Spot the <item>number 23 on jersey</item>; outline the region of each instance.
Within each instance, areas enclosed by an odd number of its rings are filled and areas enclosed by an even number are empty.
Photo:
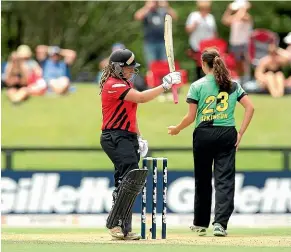
[[[216,104],[216,108],[215,108],[218,112],[222,112],[226,110],[227,109],[229,104],[228,105],[229,94],[226,92],[220,92],[217,96],[211,95],[213,96],[208,96],[205,100],[206,107],[203,109],[202,114],[211,114],[214,112],[214,108],[211,108],[213,103],[216,103],[217,100],[220,100],[220,102]]]

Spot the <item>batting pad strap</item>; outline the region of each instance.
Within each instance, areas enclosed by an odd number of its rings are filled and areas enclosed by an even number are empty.
[[[107,219],[106,228],[110,229],[114,227],[119,226],[124,230],[126,225],[129,220],[130,214],[134,203],[137,196],[142,190],[145,184],[146,179],[148,170],[146,169],[135,169],[128,172],[123,179],[120,185],[118,194],[114,204],[111,210]]]

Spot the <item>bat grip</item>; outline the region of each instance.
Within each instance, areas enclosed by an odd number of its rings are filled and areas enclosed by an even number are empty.
[[[178,89],[176,85],[173,85],[172,87],[172,91],[173,99],[175,104],[178,104]],[[175,67],[174,66],[170,66],[170,71],[173,72],[175,71]]]
[[[176,85],[173,85],[172,88],[173,99],[175,104],[179,103],[178,102],[178,93]]]

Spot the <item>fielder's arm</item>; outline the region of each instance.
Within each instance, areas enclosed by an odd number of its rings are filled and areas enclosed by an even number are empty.
[[[180,123],[176,127],[177,130],[180,131],[192,124],[195,120],[197,111],[197,104],[193,103],[190,103],[189,106],[188,112],[184,117]]]

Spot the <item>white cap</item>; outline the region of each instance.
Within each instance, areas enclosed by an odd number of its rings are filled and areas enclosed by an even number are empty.
[[[17,49],[17,56],[21,58],[24,57],[22,58],[27,58],[25,57],[30,58],[32,56],[32,52],[29,46],[27,45],[20,45]]]
[[[235,0],[231,5],[231,9],[235,11],[243,7],[248,7],[250,6],[250,2],[249,4],[248,0]]]
[[[291,32],[289,32],[287,36],[284,38],[284,42],[287,44],[291,44]]]

